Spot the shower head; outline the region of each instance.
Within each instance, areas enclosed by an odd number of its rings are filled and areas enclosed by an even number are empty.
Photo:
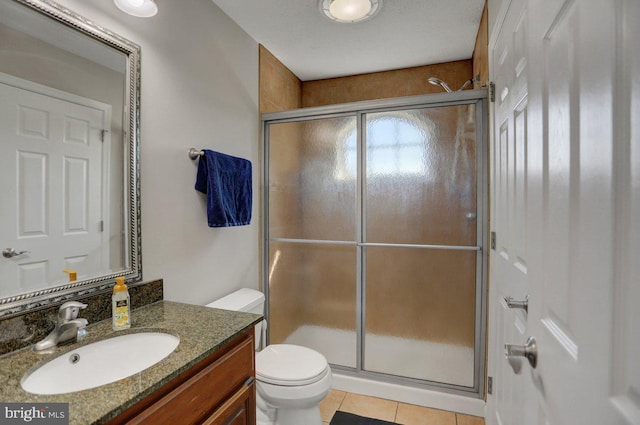
[[[453,92],[453,91],[447,83],[440,79],[435,77],[430,77],[427,80],[430,84],[435,85],[439,85],[443,87],[447,92]]]

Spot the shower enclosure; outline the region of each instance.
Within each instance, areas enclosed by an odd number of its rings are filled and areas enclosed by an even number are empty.
[[[486,91],[470,90],[460,92],[373,101],[263,114],[263,288],[267,296],[268,342],[305,345],[324,354],[336,372],[482,397],[484,375],[486,194]]]

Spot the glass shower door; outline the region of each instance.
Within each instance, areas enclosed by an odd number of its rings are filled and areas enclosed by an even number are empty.
[[[482,394],[484,351],[483,270],[486,259],[483,252],[484,172],[483,160],[485,93],[451,93],[449,101],[444,95],[366,102],[350,105],[266,114],[265,124],[263,281],[268,302],[269,342],[298,344],[320,351],[338,371],[376,380],[440,388],[466,394]]]
[[[356,314],[357,262],[356,223],[356,179],[344,177],[344,170],[356,166],[356,152],[345,150],[336,135],[355,130],[357,117],[352,115],[340,117],[270,124],[268,141],[268,262],[270,343],[287,343],[307,346],[320,352],[334,365],[356,367]]]
[[[474,104],[371,113],[365,114],[363,239],[364,253],[364,317],[363,370],[473,388],[476,333],[476,292],[477,262],[479,258],[477,215],[477,179],[475,109]]]

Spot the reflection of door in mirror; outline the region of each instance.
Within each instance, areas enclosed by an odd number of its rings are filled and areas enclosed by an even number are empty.
[[[0,261],[0,279],[3,283],[0,295],[20,293],[65,281],[64,269],[76,270],[80,279],[86,278],[98,271],[109,271],[109,262],[108,236],[109,214],[106,200],[109,180],[105,173],[109,166],[109,130],[112,106],[4,74],[0,75],[0,177],[4,185],[5,203],[0,229],[1,240],[9,247],[27,253]]]
[[[0,250],[13,249],[0,257],[0,314],[47,302],[58,291],[81,293],[86,286],[91,290],[119,273],[140,277],[137,153],[138,82],[139,47],[50,2],[0,0],[0,145],[0,175],[3,185],[0,189]],[[78,282],[73,290],[66,284],[70,278],[61,270],[76,269]],[[38,297],[36,304],[26,303],[30,297]],[[29,250],[20,256],[11,254]]]

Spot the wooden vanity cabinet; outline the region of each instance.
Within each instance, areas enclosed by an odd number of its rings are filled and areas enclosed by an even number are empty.
[[[255,390],[255,365],[254,330],[251,328],[179,376],[114,419],[109,424],[183,425],[194,424],[221,425],[256,425]]]

